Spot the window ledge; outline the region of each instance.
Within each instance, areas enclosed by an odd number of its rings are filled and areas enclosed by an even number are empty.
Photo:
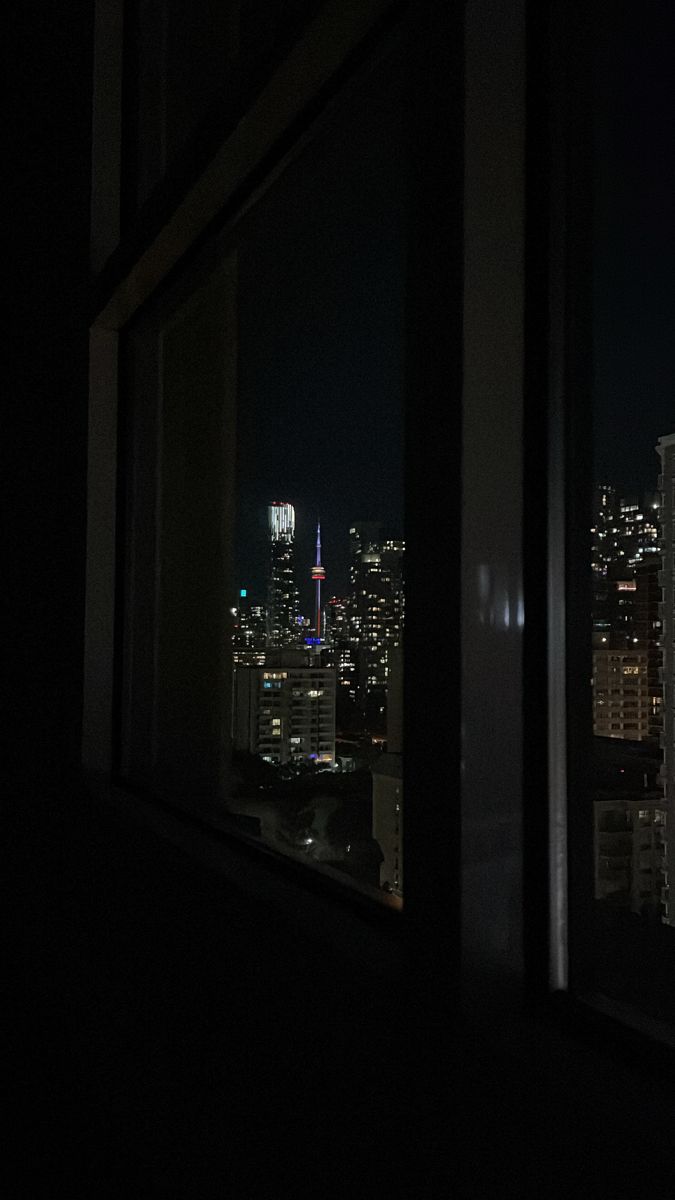
[[[226,828],[213,826],[203,818],[137,794],[121,786],[90,779],[87,788],[115,819],[128,824],[141,824],[152,829],[159,837],[180,848],[199,865],[221,875],[230,887],[271,921],[278,919],[298,927],[303,937],[325,949],[328,944],[340,958],[367,969],[372,975],[393,982],[402,971],[404,948],[402,913],[395,897],[383,897],[382,901],[371,898],[329,868],[318,869],[282,855],[254,839]]]

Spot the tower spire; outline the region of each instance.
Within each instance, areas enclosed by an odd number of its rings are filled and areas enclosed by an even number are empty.
[[[315,584],[316,593],[315,606],[315,636],[318,644],[321,638],[321,583],[325,578],[325,570],[321,561],[321,543],[320,522],[317,522],[316,557],[315,564],[312,568],[312,579]]]

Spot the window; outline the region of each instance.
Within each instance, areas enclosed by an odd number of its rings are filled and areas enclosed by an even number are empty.
[[[270,70],[278,101],[250,131],[244,176],[238,138],[225,129],[219,171],[198,173],[178,217],[175,202],[181,146],[197,146],[197,129],[222,82],[215,67],[182,126],[166,95],[159,106],[143,99],[143,88],[155,86],[152,60],[170,92],[180,65],[169,29],[170,63],[151,34],[158,9],[140,4],[127,30],[146,60],[123,132],[123,167],[136,177],[123,224],[124,253],[102,286],[95,340],[110,372],[99,415],[111,421],[118,391],[117,538],[112,763],[117,783],[193,811],[218,827],[238,829],[262,797],[289,810],[281,846],[260,819],[261,836],[283,853],[322,863],[389,904],[403,895],[403,853],[403,775],[404,653],[422,661],[404,632],[413,603],[413,642],[432,616],[420,587],[432,542],[425,509],[437,486],[409,484],[404,528],[404,441],[410,454],[431,454],[423,413],[435,411],[439,380],[456,388],[460,375],[461,274],[454,269],[460,200],[436,189],[447,150],[427,145],[438,113],[428,51],[445,43],[430,34],[441,8],[411,22],[399,6],[376,3],[352,12],[335,3],[285,44],[287,56]],[[413,713],[419,785],[424,790],[426,739],[438,741],[436,714]],[[313,804],[317,830],[311,851],[295,835]],[[443,193],[445,214],[431,245],[427,210]],[[425,362],[425,340],[434,326],[444,330],[442,353]],[[454,552],[435,568],[441,588],[457,574]],[[442,484],[442,505],[457,504],[459,472]],[[148,213],[169,212],[167,232],[154,239]],[[458,410],[433,421],[440,443],[446,427],[458,428]],[[225,82],[235,58],[215,39]],[[461,91],[459,71],[447,108],[456,122]],[[447,310],[437,304],[446,291],[455,295],[449,342]],[[191,37],[200,38],[206,6],[196,6]],[[106,739],[103,705],[90,759]],[[94,677],[97,630],[91,624],[88,654]],[[446,646],[460,636],[449,605]],[[113,375],[114,329],[119,332],[119,377]],[[327,795],[341,799],[339,816],[328,814]],[[445,752],[457,749],[446,737],[447,710],[442,719]],[[138,134],[143,110],[154,128]],[[461,140],[453,140],[450,155],[457,164]]]
[[[125,65],[122,96],[125,125],[122,172],[126,225],[131,226],[136,215],[168,180],[172,182],[185,174],[187,164],[205,166],[222,137],[222,131],[232,127],[261,75],[299,35],[314,6],[306,0],[285,0],[283,5],[248,0],[240,4],[231,0],[193,0],[188,6],[177,0],[133,0],[125,9]]]
[[[577,631],[570,626],[570,734],[570,964],[573,987],[579,995],[630,1006],[640,1020],[674,1021],[675,939],[673,905],[673,840],[668,833],[675,796],[671,781],[673,753],[672,695],[675,682],[672,647],[675,611],[672,581],[673,511],[671,482],[675,442],[675,358],[667,313],[673,309],[673,257],[666,233],[675,181],[675,162],[669,133],[675,114],[667,46],[675,34],[672,5],[656,2],[639,11],[615,3],[597,22],[590,42],[593,115],[592,158],[586,177],[592,192],[592,295],[586,295],[584,339],[592,334],[592,370],[581,376],[593,409],[592,461],[582,467],[583,452],[568,448],[569,459],[589,502],[573,511],[575,559],[568,591]],[[588,708],[577,675],[584,655],[595,663]],[[611,846],[599,820],[611,809],[625,829]],[[606,661],[612,675],[610,718],[598,714],[606,695]],[[570,593],[585,587],[585,607]],[[588,427],[577,426],[574,436],[588,439]]]

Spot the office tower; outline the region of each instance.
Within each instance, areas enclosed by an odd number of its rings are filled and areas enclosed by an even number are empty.
[[[380,866],[380,887],[400,896],[403,892],[403,785],[402,764],[403,742],[403,645],[399,645],[389,653],[389,685],[387,709],[387,749],[377,760],[372,769],[373,783],[373,837],[378,843],[383,855],[383,860]]]
[[[658,561],[658,516],[659,502],[656,494],[647,492],[641,505],[635,498],[619,499],[615,488],[605,484],[600,484],[595,487],[593,523],[591,528],[593,589],[593,632],[605,636],[606,643],[617,647],[630,645],[635,635],[632,625],[632,614],[635,571],[641,562]]]
[[[274,501],[268,507],[270,558],[267,609],[266,640],[268,648],[298,645],[301,639],[298,622],[299,600],[296,582],[295,559],[295,509],[290,503]]]
[[[663,714],[662,744],[663,754],[662,777],[667,818],[666,831],[667,846],[666,857],[666,878],[664,890],[665,916],[668,923],[675,926],[675,900],[669,891],[675,887],[675,753],[675,433],[661,438],[656,448],[662,462],[659,483],[661,495],[661,570],[659,580],[661,587],[661,634]]]
[[[628,571],[633,570],[638,564],[652,556],[658,556],[658,515],[659,503],[656,495],[647,493],[641,505],[634,499],[624,499],[619,502],[618,525],[619,555],[625,562]]]
[[[234,624],[232,641],[233,645],[233,661],[235,665],[261,665],[265,664],[266,638],[266,617],[263,605],[254,603],[248,598],[247,589],[240,589],[238,606],[232,609]]]
[[[595,898],[635,912],[651,913],[657,918],[661,916],[664,879],[664,803],[659,781],[660,758],[656,744],[598,740],[594,744],[593,769]]]
[[[362,547],[353,555],[352,568],[353,587],[351,621],[356,667],[353,696],[367,718],[380,718],[385,712],[390,652],[400,644],[404,620],[403,559],[405,546],[402,540],[387,539],[376,542],[362,539]]]
[[[349,691],[353,688],[356,666],[356,655],[351,633],[350,616],[351,604],[350,599],[333,596],[329,600],[324,612],[324,631],[326,643],[326,659],[327,665],[335,666],[338,697],[343,696],[349,697]]]
[[[304,761],[333,766],[335,762],[335,670],[312,665],[309,653],[300,649],[269,652],[265,667],[238,667],[235,675],[233,717],[233,743],[235,748],[259,755],[267,761],[279,764]]]
[[[649,713],[648,736],[659,742],[662,729],[661,636],[661,590],[659,582],[660,558],[651,556],[637,565],[635,573],[635,593],[633,627],[638,647],[647,654],[647,682]]]
[[[603,579],[607,574],[608,565],[616,558],[618,528],[616,522],[617,499],[615,487],[605,484],[596,484],[594,491],[592,537],[592,569],[595,582]]]
[[[361,651],[361,630],[363,615],[360,601],[365,593],[362,587],[362,553],[374,553],[379,540],[382,526],[380,522],[358,521],[353,523],[349,530],[350,548],[350,589],[349,612],[349,636],[353,666],[350,679],[349,698],[352,702],[358,702],[363,692],[359,679],[362,672]]]
[[[619,499],[614,488],[599,484],[595,490],[594,522],[592,530],[593,614],[593,727],[596,735],[639,741],[654,736],[660,715],[660,704],[655,686],[659,649],[649,630],[654,617],[654,572],[658,557],[658,530],[656,522],[660,503],[654,494],[647,494],[642,505],[633,499]]]

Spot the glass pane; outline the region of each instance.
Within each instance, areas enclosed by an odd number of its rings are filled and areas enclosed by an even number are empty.
[[[126,781],[263,840],[276,850],[333,874],[396,907],[403,891],[402,686],[404,620],[403,411],[407,118],[403,55],[390,47],[351,84],[233,232],[223,232],[139,317],[125,336],[123,358],[126,407],[122,474],[125,482],[124,620],[120,672],[119,774]]]
[[[280,850],[335,869],[373,888],[400,896],[403,888],[402,821],[402,643],[404,622],[403,457],[402,435],[405,184],[405,109],[400,67],[380,67],[287,170],[251,216],[239,245],[239,359],[236,560],[239,586],[231,599],[234,659],[233,748],[239,787],[232,807],[261,821],[261,836]]]
[[[675,840],[670,829],[675,798],[674,649],[675,619],[674,575],[675,391],[675,260],[671,230],[675,174],[673,135],[675,108],[670,47],[675,33],[673,6],[662,2],[636,8],[616,4],[598,42],[596,65],[594,280],[594,490],[591,534],[593,595],[592,670],[595,939],[593,954],[597,987],[636,1001],[661,1017],[672,1007],[672,996],[655,982],[673,955]]]
[[[224,87],[237,52],[237,5],[216,0],[200,0],[187,4],[171,0],[135,0],[126,7],[125,36],[124,95],[125,119],[123,157],[126,190],[131,212],[144,203],[176,157],[183,151],[214,100]]]
[[[231,549],[225,531],[232,521],[235,408],[235,361],[234,276],[231,261],[226,261],[196,286],[183,289],[152,306],[125,338],[123,360],[127,396],[122,457],[125,488],[125,552],[122,566],[124,623],[119,668],[119,773],[128,782],[207,814],[221,812],[228,791],[231,655],[223,595],[232,587]]]
[[[272,64],[286,51],[317,5],[308,0],[193,0],[133,0],[125,6],[124,125],[123,165],[127,216],[132,216],[181,158],[186,160],[188,174],[204,165],[241,109],[262,87]]]

